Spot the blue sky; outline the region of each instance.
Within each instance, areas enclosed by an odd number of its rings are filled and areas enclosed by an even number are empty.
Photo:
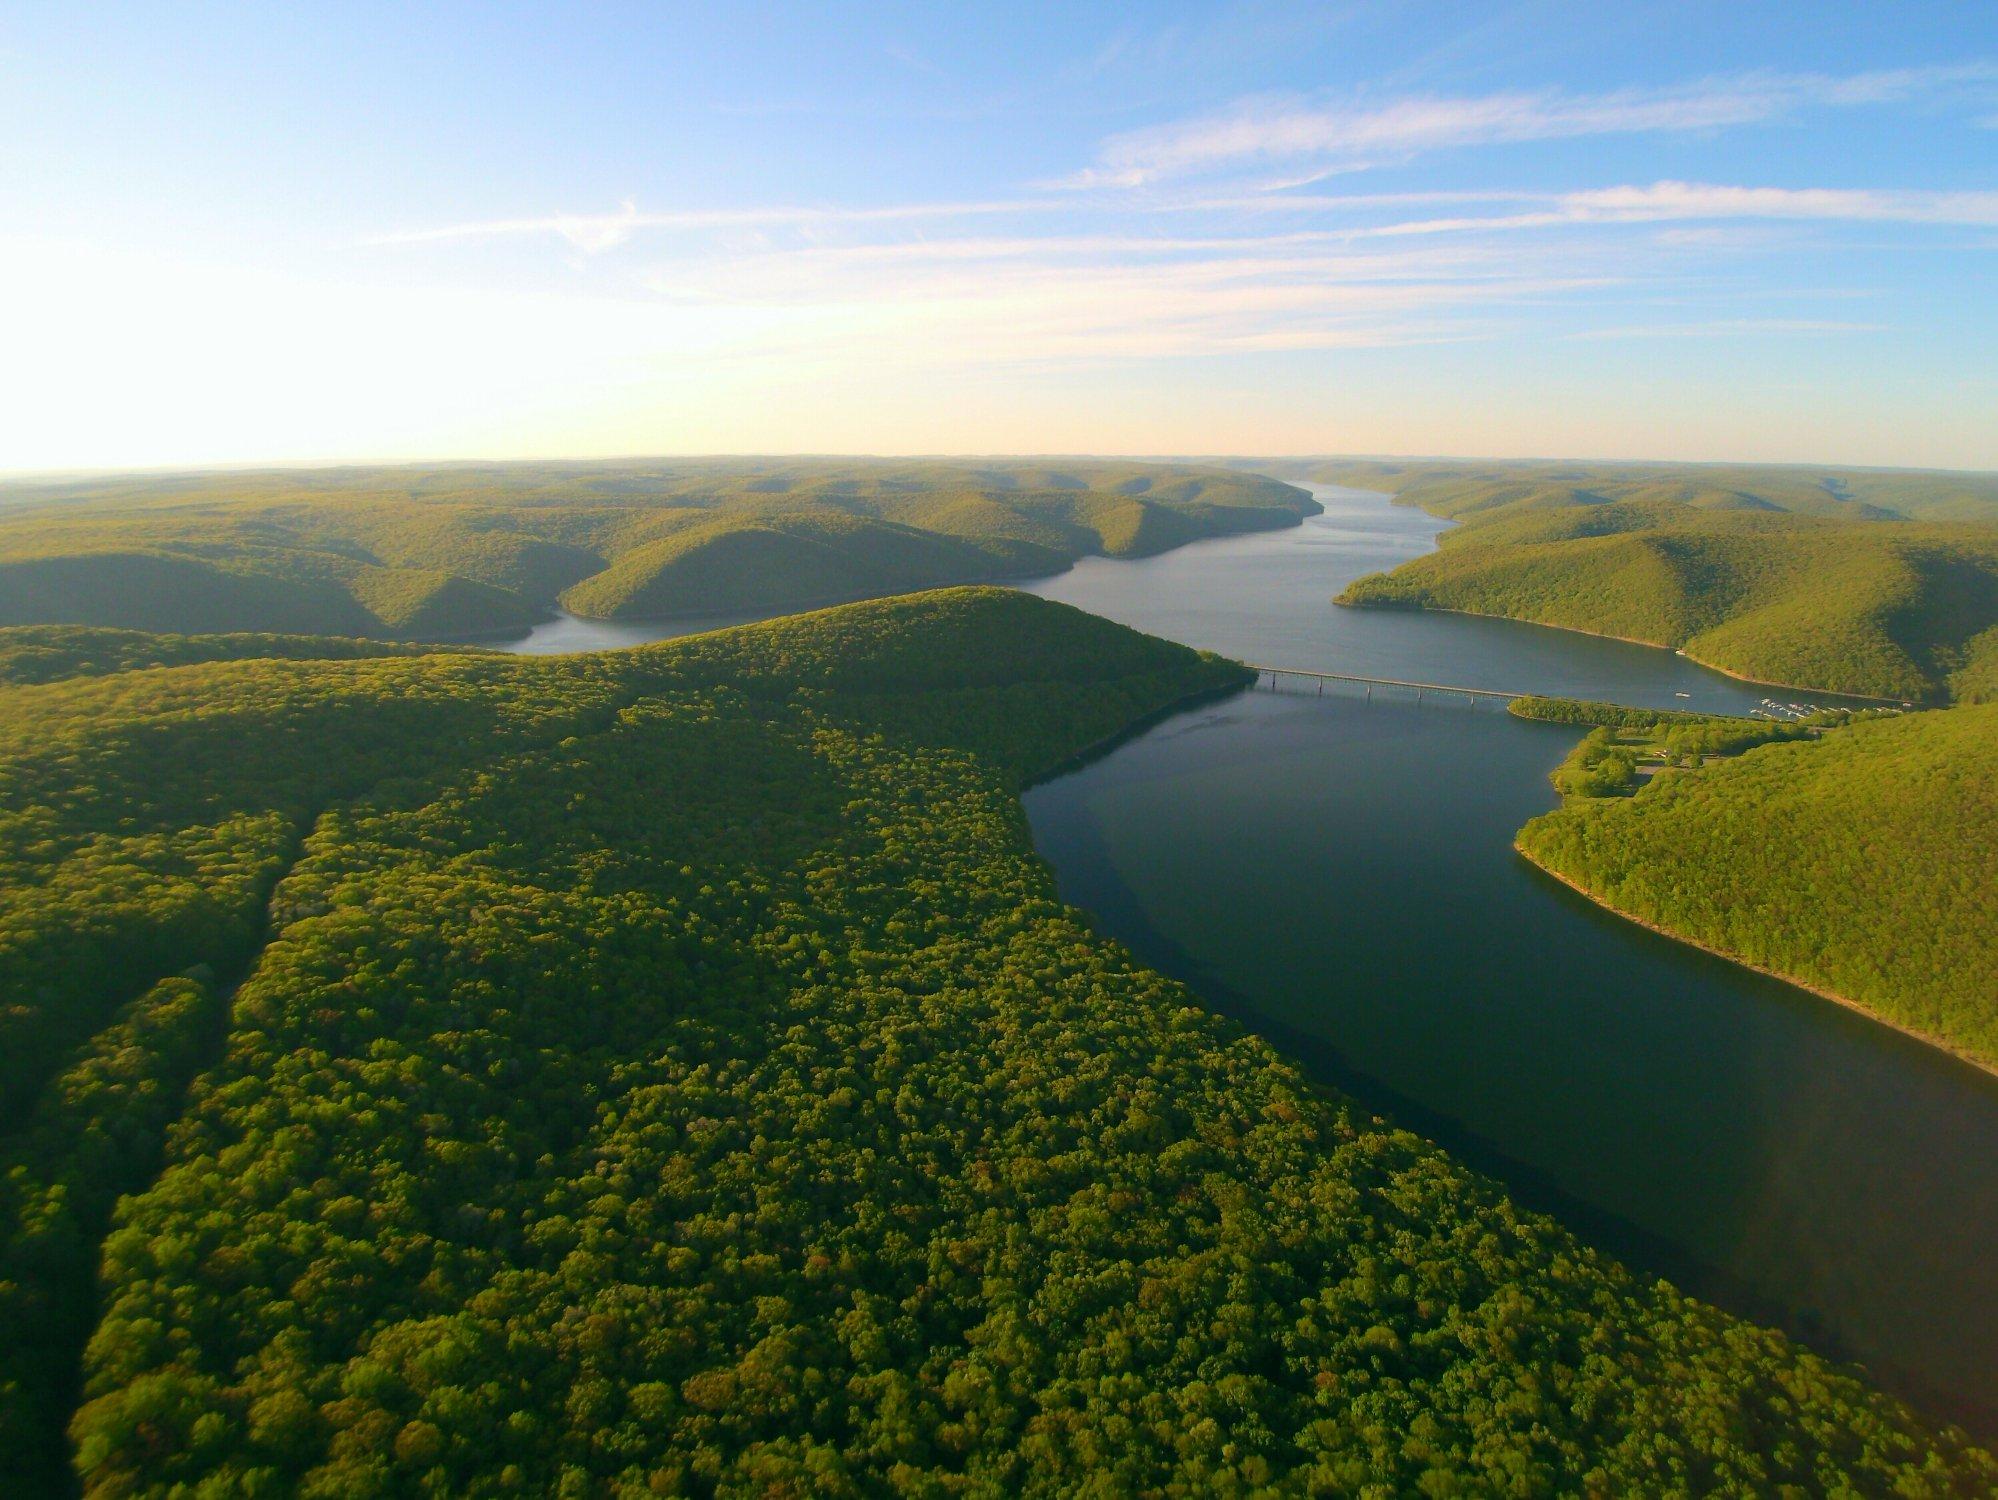
[[[1434,453],[1760,459],[1998,467],[1998,6],[1736,4],[903,6],[13,4],[0,15],[0,469],[433,457],[720,452]]]

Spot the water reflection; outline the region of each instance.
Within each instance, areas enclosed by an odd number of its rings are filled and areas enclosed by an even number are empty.
[[[1968,1411],[1998,1389],[1998,1087],[1966,1065],[1844,1009],[1621,921],[1537,872],[1509,847],[1516,826],[1552,802],[1544,777],[1572,736],[1488,710],[1257,694],[1170,720],[1095,762],[1027,793],[1028,817],[1066,896],[1141,955],[1261,1027],[1324,1077],[1464,1152],[1612,1248],[1755,1316],[1782,1320],[1826,1350],[1859,1355],[1899,1385],[1946,1409]]]
[[[1540,873],[1512,852],[1513,831],[1555,800],[1545,778],[1575,733],[1452,701],[1328,684],[1327,695],[1254,692],[1168,720],[1095,762],[1028,792],[1028,816],[1066,896],[1144,957],[1260,1029],[1322,1077],[1446,1143],[1610,1249],[1752,1317],[1782,1323],[1826,1352],[1865,1360],[1880,1380],[1939,1412],[1998,1430],[1998,1082],[1854,1013],[1621,921]],[[1332,610],[1325,603],[1349,578],[1425,547],[1435,524],[1367,496],[1340,504],[1303,530],[1202,545],[1137,564],[1088,564],[1034,589],[1132,624],[1250,659],[1339,671],[1743,712],[1766,693],[1652,648],[1470,617]]]
[[[772,618],[772,613],[755,612],[647,621],[611,621],[582,618],[565,612],[537,625],[519,639],[491,643],[494,649],[525,655],[558,655],[624,648]]]
[[[1070,572],[1021,585],[1029,591],[1073,604],[1140,629],[1249,661],[1287,667],[1745,714],[1770,693],[1657,648],[1517,622],[1444,613],[1331,607],[1330,601],[1352,580],[1430,551],[1449,524],[1373,492],[1326,485],[1306,485],[1326,509],[1297,528],[1199,543],[1145,560],[1083,559]]]
[[[1324,697],[1251,693],[1165,721],[1088,766],[1028,792],[1029,818],[1066,895],[1144,957],[1268,1034],[1316,1073],[1503,1176],[1524,1199],[1562,1214],[1588,1238],[1748,1315],[1785,1324],[1825,1351],[1864,1357],[1882,1383],[1998,1433],[1998,1085],[1962,1064],[1829,1003],[1631,926],[1541,875],[1511,851],[1515,828],[1554,800],[1544,777],[1575,736],[1466,704],[1328,684]],[[1327,512],[1292,530],[1211,541],[1138,562],[1095,559],[1025,587],[1148,631],[1253,661],[1310,669],[1743,713],[1768,693],[1656,649],[1499,620],[1331,607],[1346,581],[1428,551],[1444,523],[1368,492],[1314,486]],[[550,621],[510,649],[539,653],[609,649],[745,622],[741,617],[653,622]]]

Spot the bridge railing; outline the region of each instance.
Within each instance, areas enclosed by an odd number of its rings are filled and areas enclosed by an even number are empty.
[[[1416,691],[1418,702],[1425,693],[1460,695],[1474,702],[1485,697],[1498,701],[1508,701],[1532,695],[1518,691],[1351,674],[1316,671],[1251,663],[1250,668],[1258,674],[1257,686],[1267,677],[1273,690],[1279,679],[1286,678],[1318,683],[1321,690],[1326,682],[1360,685],[1367,687],[1369,699],[1373,687],[1391,687]]]

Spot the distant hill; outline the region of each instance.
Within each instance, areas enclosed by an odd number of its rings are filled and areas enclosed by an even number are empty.
[[[1373,1120],[1065,907],[1016,798],[1025,781],[1186,696],[1240,685],[1246,670],[1020,592],[976,588],[877,601],[600,656],[533,658],[469,651],[228,659],[0,688],[0,1320],[0,1421],[13,1493],[116,1495],[1988,1494],[1993,1457],[1797,1344],[1620,1267],[1430,1144]]]
[[[68,624],[180,633],[285,632],[439,640],[519,631],[559,606],[601,618],[636,618],[797,606],[873,594],[1058,571],[1085,554],[1144,555],[1208,536],[1291,525],[1317,508],[1305,493],[1277,480],[1216,468],[1109,461],[721,460],[530,463],[122,476],[0,484],[0,625]]]
[[[1493,510],[1557,508],[1634,500],[1671,502],[1700,509],[1775,511],[1856,519],[1900,519],[1998,524],[1998,473],[1765,465],[1333,458],[1238,462],[1258,473],[1384,491],[1439,516],[1464,520]]]
[[[604,618],[636,618],[811,603],[918,589],[937,579],[975,579],[1013,573],[1046,573],[1067,566],[1071,553],[993,533],[971,536],[946,534],[816,506],[791,512],[726,511],[620,553],[608,567],[566,590],[561,599],[575,613]]]
[[[167,635],[112,628],[60,626],[0,627],[0,686],[46,683],[73,678],[101,676],[154,667],[237,660],[346,660],[415,654],[425,650],[468,650],[338,637],[272,634]]]
[[[1841,998],[1998,1070],[1998,915],[1990,905],[1998,884],[1998,703],[1860,723],[1813,742],[1771,745],[1694,770],[1666,772],[1632,798],[1579,799],[1526,825],[1517,839],[1522,853],[1621,913]]]
[[[1787,492],[1795,508],[1775,504],[1780,486],[1725,491],[1661,475],[1640,495],[1618,498],[1612,487],[1587,492],[1522,476],[1507,482],[1440,471],[1373,475],[1373,482],[1403,482],[1399,498],[1463,520],[1434,553],[1353,583],[1339,601],[1353,605],[1441,608],[1509,617],[1675,647],[1701,662],[1750,679],[1834,692],[1922,701],[1975,701],[1998,694],[1998,528],[1983,523],[1898,520],[1872,500],[1834,500],[1824,490]],[[1939,499],[1941,488],[1923,491],[1933,506],[1898,497],[1913,510],[1964,510]],[[1349,483],[1367,482],[1369,475],[1347,469]]]

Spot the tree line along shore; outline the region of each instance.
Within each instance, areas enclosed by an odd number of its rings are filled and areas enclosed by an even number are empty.
[[[552,660],[374,645],[162,645],[156,667],[133,640],[75,641],[66,676],[40,636],[31,680],[0,689],[6,1195],[0,1355],[9,1450],[102,1496],[195,1490],[619,1493],[1224,1491],[1989,1492],[1998,1470],[1983,1450],[1789,1341],[1620,1268],[1428,1143],[1380,1124],[1088,928],[1033,853],[1016,793],[1028,779],[1163,705],[1240,681],[1240,668],[1020,593],[972,588],[863,604],[622,652]]]

